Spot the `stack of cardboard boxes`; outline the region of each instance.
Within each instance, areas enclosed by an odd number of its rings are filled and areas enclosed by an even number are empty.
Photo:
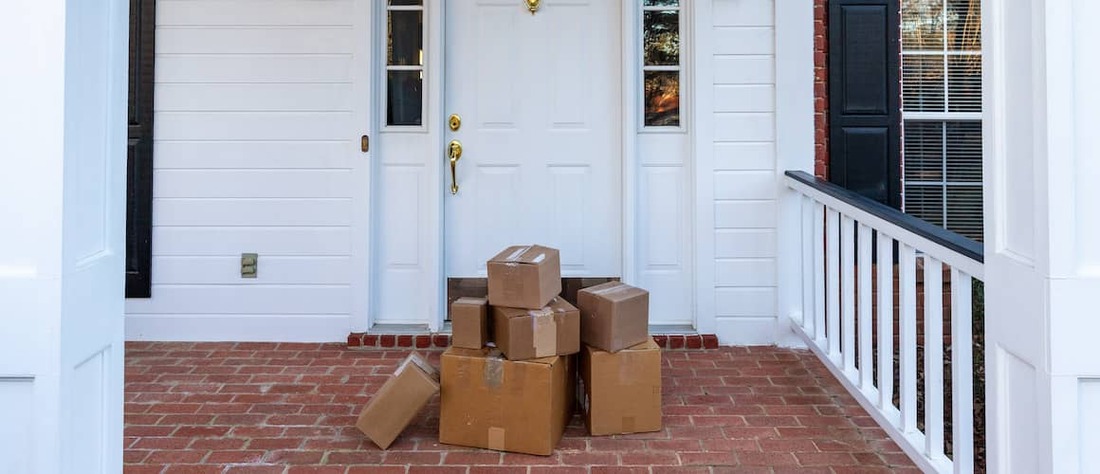
[[[460,298],[452,303],[452,346],[442,354],[438,389],[441,395],[440,443],[542,455],[551,454],[569,422],[578,401],[587,428],[592,436],[661,430],[661,351],[648,334],[648,292],[616,281],[578,291],[578,309],[562,298],[558,250],[538,245],[510,247],[488,261],[488,298]],[[369,404],[360,419],[360,428],[382,446],[364,425],[372,424]],[[431,390],[430,376],[418,377],[424,390]],[[399,410],[390,410],[390,419],[398,416]],[[375,398],[387,391],[391,379]]]

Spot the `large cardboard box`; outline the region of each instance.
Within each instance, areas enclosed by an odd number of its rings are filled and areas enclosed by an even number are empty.
[[[441,368],[442,374],[440,427],[440,443],[549,456],[558,443],[571,417],[574,404],[574,378],[571,358],[558,356],[522,361],[510,361],[501,356],[499,351],[487,349],[477,350],[451,347],[442,356]]]
[[[387,449],[418,413],[440,389],[439,372],[418,354],[414,353],[408,356],[397,368],[393,374],[371,399],[361,412],[356,427],[382,449]]]
[[[488,301],[493,306],[499,306],[530,309],[540,309],[561,292],[561,282],[559,252],[555,249],[538,245],[510,246],[487,262],[488,282]]]
[[[452,338],[452,346],[474,349],[480,349],[490,341],[490,319],[488,313],[488,304],[485,298],[463,297],[454,301],[451,306]]]
[[[661,350],[651,338],[645,342],[612,354],[586,345],[581,352],[580,375],[581,384],[578,388],[578,396],[581,402],[582,416],[591,435],[604,435],[659,431],[662,427],[661,388]]]
[[[581,315],[581,339],[584,343],[609,352],[615,352],[644,342],[649,336],[648,331],[649,295],[648,291],[618,282],[609,282],[580,290],[576,296]]]
[[[493,322],[494,342],[509,360],[522,360],[559,355],[576,354],[580,349],[580,311],[558,296],[551,300],[547,306],[537,310],[493,306]]]

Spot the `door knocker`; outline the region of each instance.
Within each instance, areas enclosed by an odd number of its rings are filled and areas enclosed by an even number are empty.
[[[527,8],[531,13],[533,15],[538,11],[541,5],[541,0],[524,0]]]

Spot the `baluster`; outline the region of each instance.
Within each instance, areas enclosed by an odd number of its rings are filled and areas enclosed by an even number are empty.
[[[858,293],[859,297],[858,312],[859,366],[861,389],[868,393],[873,386],[872,349],[873,338],[872,311],[872,230],[867,226],[859,223],[858,236]]]
[[[967,274],[952,268],[951,277],[951,288],[952,384],[952,407],[953,451],[952,458],[955,473],[961,474],[973,472],[974,453],[973,448],[973,412],[972,305],[972,278]]]
[[[840,215],[838,211],[830,209],[828,214],[827,231],[827,258],[828,272],[826,280],[828,286],[827,297],[828,307],[827,316],[828,320],[827,325],[828,351],[829,356],[835,361],[839,359],[840,349],[839,319],[840,307],[840,283],[841,279],[840,264]]]
[[[823,347],[826,331],[825,319],[826,315],[825,306],[826,296],[825,285],[826,280],[825,247],[825,205],[815,203],[813,219],[813,240],[811,244],[813,248],[814,262],[814,300],[813,304],[814,310],[814,340],[818,342]]]
[[[942,277],[943,267],[941,262],[927,255],[924,258],[924,340],[925,382],[924,386],[925,414],[926,454],[933,459],[944,458],[943,376],[943,312]]]
[[[900,308],[899,335],[900,359],[899,364],[900,388],[901,428],[903,432],[917,432],[916,413],[917,401],[916,394],[916,308],[915,249],[902,243],[900,250],[899,273]]]
[[[814,283],[814,253],[813,236],[815,232],[814,213],[814,203],[810,198],[803,196],[800,201],[802,214],[801,233],[801,240],[802,246],[801,250],[802,294],[802,318],[801,325],[807,334],[813,334],[815,317],[813,313]]]
[[[855,362],[855,280],[854,276],[855,266],[855,252],[856,248],[854,222],[849,216],[843,216],[841,224],[842,237],[841,242],[841,265],[842,275],[841,286],[842,296],[841,300],[842,308],[842,317],[841,328],[843,340],[842,344],[843,370],[850,380],[854,380]]]
[[[887,413],[894,412],[893,401],[893,391],[894,373],[893,368],[894,352],[893,321],[894,317],[893,304],[893,251],[894,239],[879,231],[878,236],[878,264],[877,268],[878,286],[878,355],[878,388],[880,397],[879,402],[880,409]]]

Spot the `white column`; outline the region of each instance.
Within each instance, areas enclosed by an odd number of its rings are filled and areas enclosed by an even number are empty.
[[[785,186],[784,171],[791,170],[813,172],[814,148],[814,39],[814,6],[812,0],[784,0],[775,2],[776,68],[776,127],[778,139],[776,143],[777,163],[776,173],[778,192],[777,272],[778,314],[775,340],[780,345],[799,346],[803,345],[790,329],[790,318],[800,321],[813,308],[802,308],[802,262],[801,195]]]
[[[0,17],[0,180],[0,473],[112,473],[122,471],[123,437],[123,329],[126,160],[126,114],[128,6],[126,0],[13,0],[5,2]]]
[[[1100,54],[1100,31],[1094,23],[1100,15],[1100,4],[1094,0],[987,0],[983,2],[985,58],[985,272],[988,463],[989,472],[1038,472],[1079,473],[1100,471],[1100,357],[1095,339],[1100,332],[1100,145]]]

